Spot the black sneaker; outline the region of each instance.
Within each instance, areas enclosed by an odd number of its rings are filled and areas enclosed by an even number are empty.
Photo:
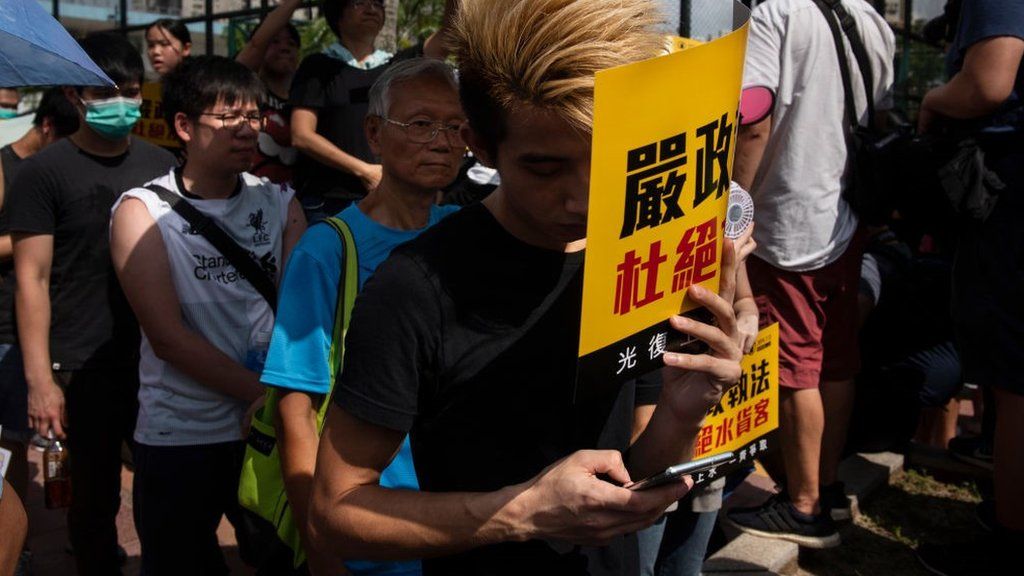
[[[985,439],[981,436],[958,436],[950,440],[947,450],[951,457],[959,461],[976,466],[984,468],[990,471],[994,469],[993,458],[993,450],[991,442]]]
[[[824,513],[813,515],[804,514],[795,509],[788,500],[774,495],[761,506],[752,508],[737,508],[729,511],[725,517],[726,522],[743,532],[767,538],[786,540],[805,547],[819,549],[835,547],[840,544],[840,537],[830,516]]]
[[[845,486],[842,481],[837,481],[832,484],[827,486],[821,486],[819,489],[821,511],[828,513],[833,521],[840,522],[849,521],[853,519],[852,501],[845,493]]]

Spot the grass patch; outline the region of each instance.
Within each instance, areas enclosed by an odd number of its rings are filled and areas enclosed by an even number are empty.
[[[855,522],[839,528],[844,542],[840,547],[829,550],[800,549],[799,566],[789,573],[794,576],[864,576],[871,575],[914,576],[928,574],[917,562],[913,550],[919,543],[926,542],[944,545],[956,545],[973,539],[982,533],[974,517],[974,507],[981,500],[974,482],[941,482],[927,474],[912,470],[896,475],[889,486],[881,489],[866,502],[861,504],[861,513]]]

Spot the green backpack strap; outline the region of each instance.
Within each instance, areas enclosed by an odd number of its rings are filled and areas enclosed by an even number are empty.
[[[359,274],[358,257],[354,239],[349,226],[338,217],[330,217],[323,221],[334,229],[340,239],[344,256],[339,282],[339,288],[329,356],[330,378],[330,388],[318,411],[317,418],[318,431],[322,432],[323,423],[334,389],[337,377],[340,371],[344,354],[344,343],[351,318],[351,314],[358,291]]]
[[[318,432],[322,432],[323,423],[344,355],[344,339],[347,332],[353,306],[358,290],[359,271],[358,266],[358,257],[354,239],[350,229],[344,221],[336,217],[331,217],[321,221],[333,228],[338,235],[342,245],[343,263],[340,273],[338,293],[328,361],[330,380],[329,390],[318,410],[317,417]],[[274,427],[274,416],[280,392],[276,387],[269,386],[266,393],[264,405],[254,417],[269,427]]]

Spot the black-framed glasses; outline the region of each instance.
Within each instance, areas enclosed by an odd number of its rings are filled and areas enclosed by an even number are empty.
[[[378,9],[382,12],[386,12],[384,0],[354,0],[351,5],[356,9],[366,10],[372,8]]]
[[[243,114],[235,112],[217,113],[207,113],[206,112],[198,114],[201,116],[208,116],[216,118],[221,121],[221,127],[227,129],[236,130],[240,129],[243,124],[248,123],[249,127],[256,131],[261,131],[265,124],[264,116],[259,112],[252,112]]]
[[[464,122],[447,122],[423,120],[414,120],[407,123],[401,122],[385,117],[380,117],[385,121],[403,129],[410,141],[422,144],[431,143],[442,130],[447,137],[450,144],[457,147],[465,146],[461,133]]]

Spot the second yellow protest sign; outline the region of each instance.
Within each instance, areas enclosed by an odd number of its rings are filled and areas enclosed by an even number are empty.
[[[736,385],[726,390],[720,402],[710,410],[697,436],[693,458],[697,459],[729,452],[733,453],[733,459],[705,473],[694,474],[693,481],[698,484],[720,477],[735,469],[753,465],[753,460],[770,448],[767,435],[778,427],[779,380],[778,366],[779,350],[779,324],[773,324],[759,331],[752,351],[742,359],[742,376]]]
[[[162,84],[154,82],[149,82],[142,85],[142,96],[143,102],[140,110],[142,117],[133,128],[133,134],[152,144],[166,148],[180,148],[181,144],[170,130],[163,116],[162,103]]]

